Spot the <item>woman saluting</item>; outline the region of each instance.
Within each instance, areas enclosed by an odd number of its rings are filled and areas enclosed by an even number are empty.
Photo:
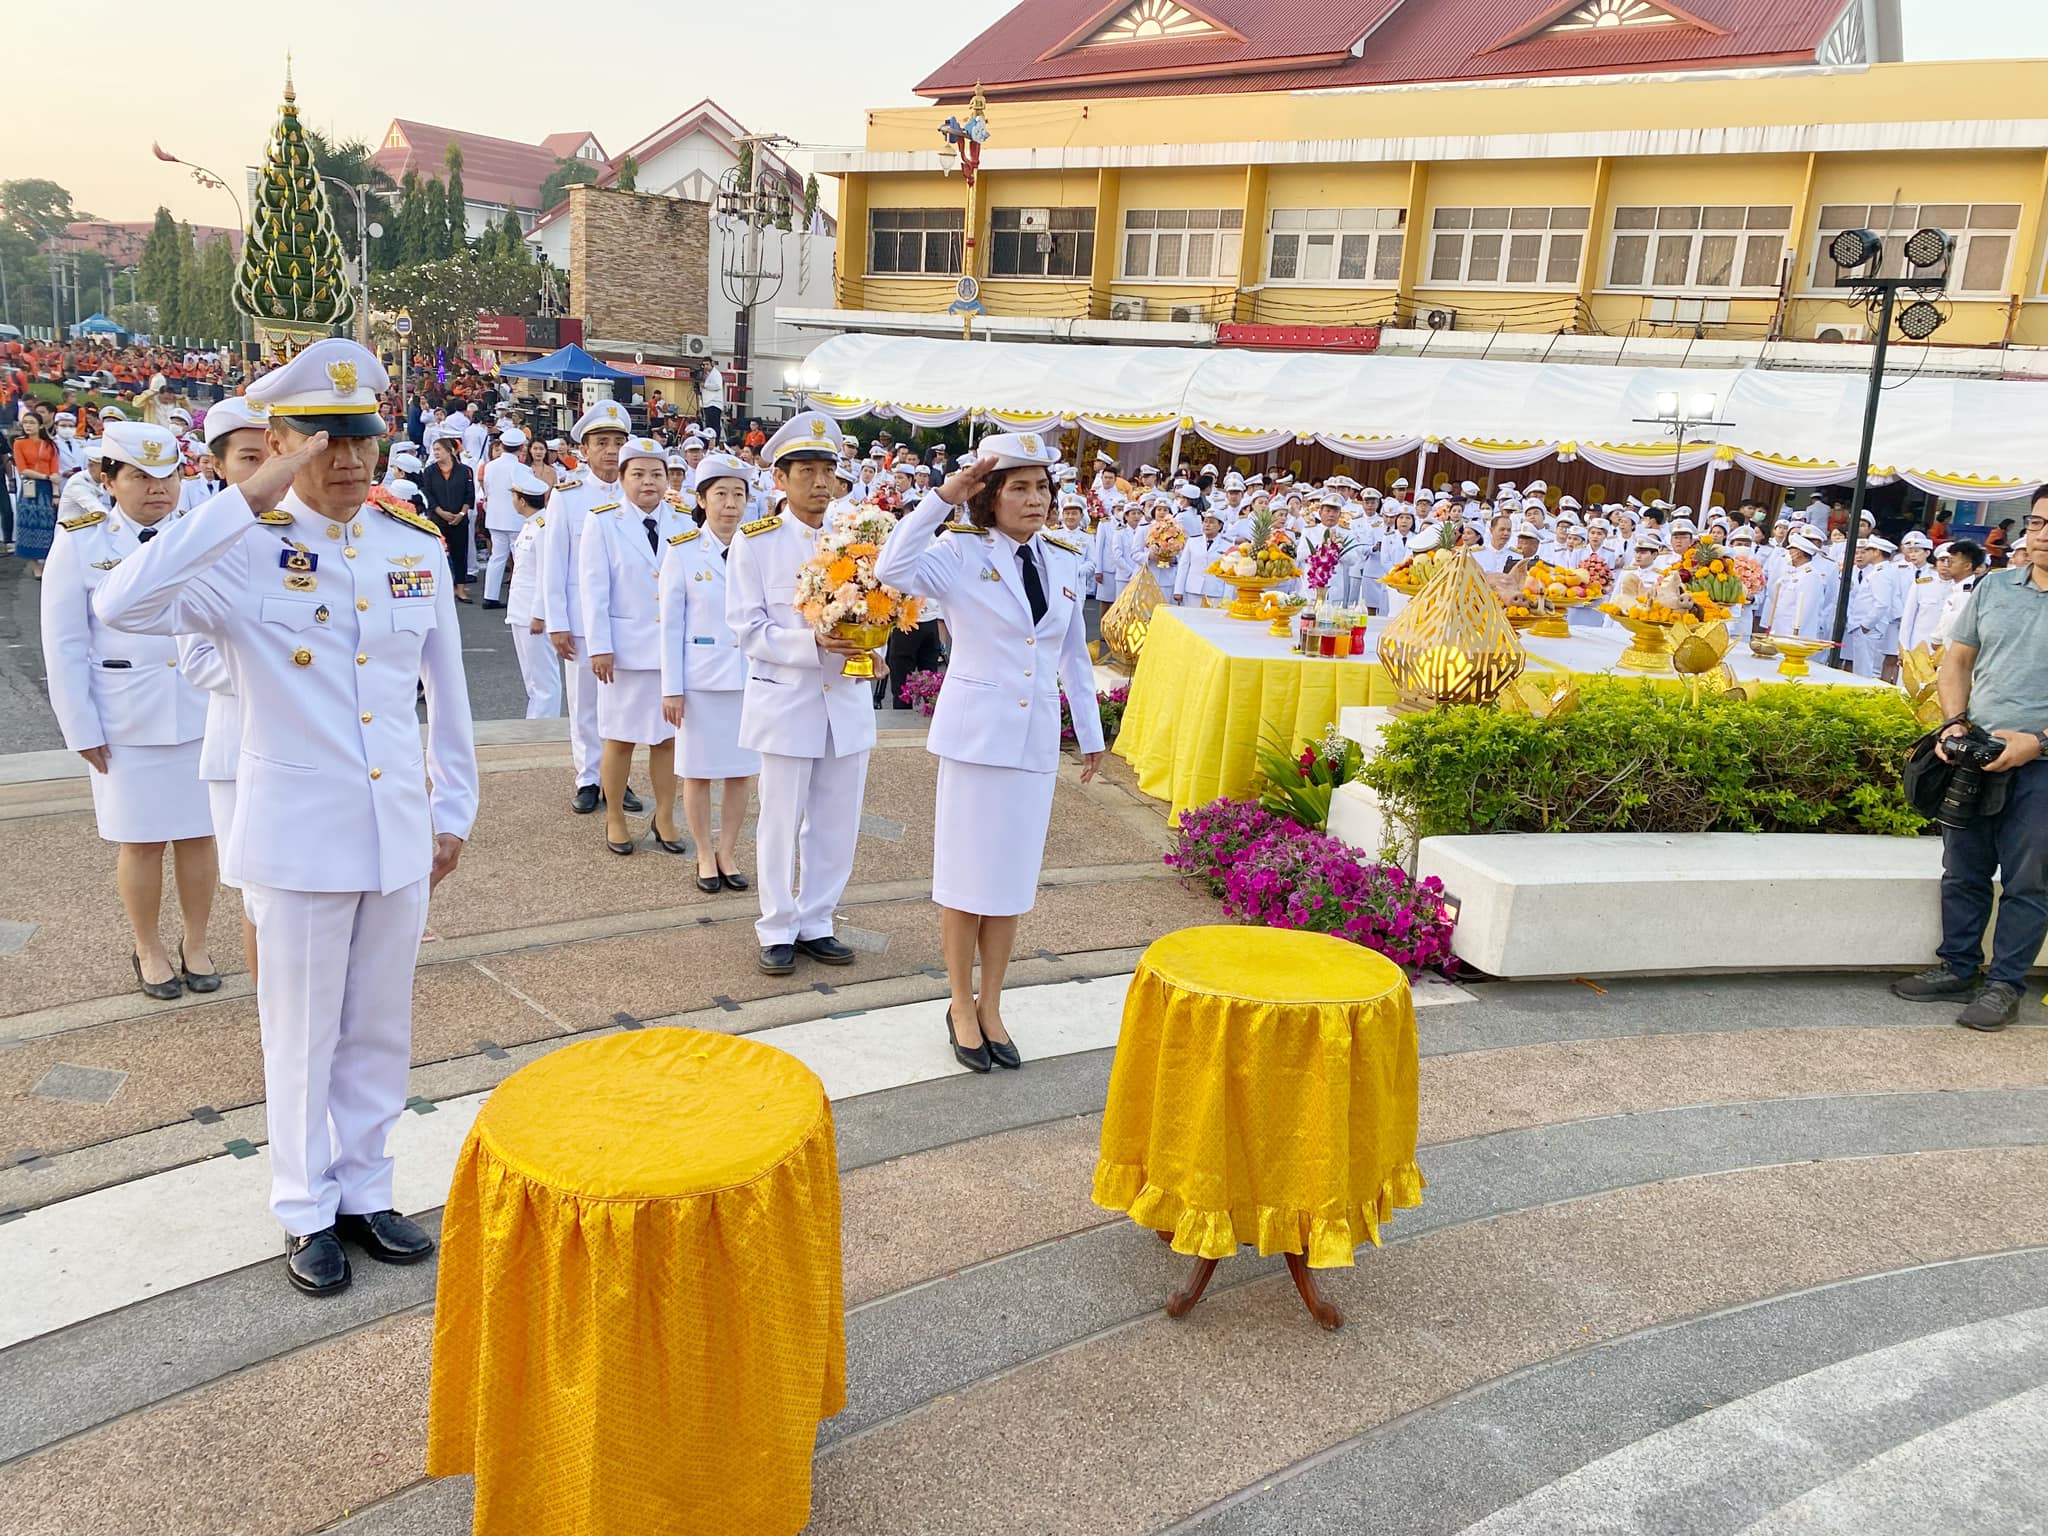
[[[1093,670],[1085,639],[1081,553],[1072,543],[1042,532],[1053,501],[1049,471],[1059,454],[1036,433],[993,435],[982,442],[979,457],[926,496],[889,537],[877,560],[877,577],[890,587],[943,602],[952,631],[951,661],[929,735],[929,750],[939,756],[933,892],[942,913],[942,939],[951,990],[947,1028],[957,1059],[974,1071],[1022,1065],[1001,1018],[1001,988],[1019,916],[1033,906],[1059,761],[1061,681],[1080,699],[1093,700]],[[1085,704],[1072,712],[1083,756],[1082,783],[1094,778],[1104,747],[1098,712]],[[955,507],[965,507],[967,521],[944,521]],[[973,985],[978,950],[982,985],[978,998]]]

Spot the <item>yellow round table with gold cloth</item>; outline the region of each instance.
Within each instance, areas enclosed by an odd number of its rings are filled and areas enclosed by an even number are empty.
[[[1204,926],[1167,934],[1145,950],[1128,991],[1109,1088],[1093,1192],[1094,1202],[1153,1230],[1202,1263],[1168,1311],[1180,1316],[1197,1301],[1215,1263],[1248,1244],[1264,1255],[1285,1254],[1312,1313],[1328,1327],[1342,1320],[1317,1297],[1307,1269],[1347,1266],[1397,1208],[1419,1206],[1424,1182],[1416,1165],[1418,1046],[1412,997],[1404,973],[1383,956],[1331,936],[1253,927]]]
[[[497,1087],[474,1123],[455,1172],[442,1229],[426,1470],[433,1475],[475,1474],[477,1536],[662,1536],[796,1533],[808,1523],[815,1428],[846,1403],[839,1189],[831,1108],[818,1078],[792,1056],[743,1038],[664,1027],[568,1046],[525,1067]]]

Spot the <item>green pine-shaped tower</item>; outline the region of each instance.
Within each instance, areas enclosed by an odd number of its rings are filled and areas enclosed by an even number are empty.
[[[342,249],[323,182],[317,172],[300,122],[288,65],[282,105],[264,157],[233,292],[235,307],[266,332],[298,333],[295,342],[346,325],[355,317],[357,300],[346,273]]]

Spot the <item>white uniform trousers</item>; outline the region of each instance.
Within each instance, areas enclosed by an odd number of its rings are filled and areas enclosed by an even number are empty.
[[[565,664],[565,694],[569,719],[573,766],[578,787],[598,783],[601,745],[597,716],[598,683],[591,671],[586,637],[574,635],[575,658]]]
[[[413,977],[428,907],[429,881],[423,878],[388,895],[371,892],[298,892],[245,882],[244,903],[258,931],[258,991],[272,1175],[271,1208],[289,1235],[307,1235],[332,1225],[338,1211],[356,1215],[393,1208],[393,1163],[385,1143],[406,1102],[410,1051]]]
[[[756,826],[757,872],[762,914],[755,927],[762,946],[832,936],[834,911],[851,874],[859,828],[869,750],[844,756],[792,757],[762,751],[758,791],[760,807]],[[801,896],[797,894],[796,872],[801,855]]]
[[[516,529],[507,531],[489,529],[490,551],[484,579],[484,601],[495,602],[501,598]]]
[[[509,626],[526,693],[527,703],[525,719],[556,718],[562,714],[564,677],[563,666],[546,634],[535,634],[520,626]]]

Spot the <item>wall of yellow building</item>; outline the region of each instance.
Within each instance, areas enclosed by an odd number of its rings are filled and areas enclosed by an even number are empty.
[[[1038,146],[1084,149],[1110,146],[1404,137],[1441,132],[1450,123],[1460,135],[1518,134],[1539,131],[1591,132],[1880,122],[1951,121],[1960,115],[1998,119],[2032,119],[2048,82],[2048,61],[1981,60],[1879,64],[1860,72],[1790,79],[1771,77],[1590,82],[1566,85],[1539,81],[1397,90],[1016,102],[990,97],[991,150]],[[866,145],[870,151],[930,151],[951,106],[870,110]]]
[[[1269,208],[1328,208],[1405,207],[1408,185],[1407,162],[1270,167],[1265,200]]]

